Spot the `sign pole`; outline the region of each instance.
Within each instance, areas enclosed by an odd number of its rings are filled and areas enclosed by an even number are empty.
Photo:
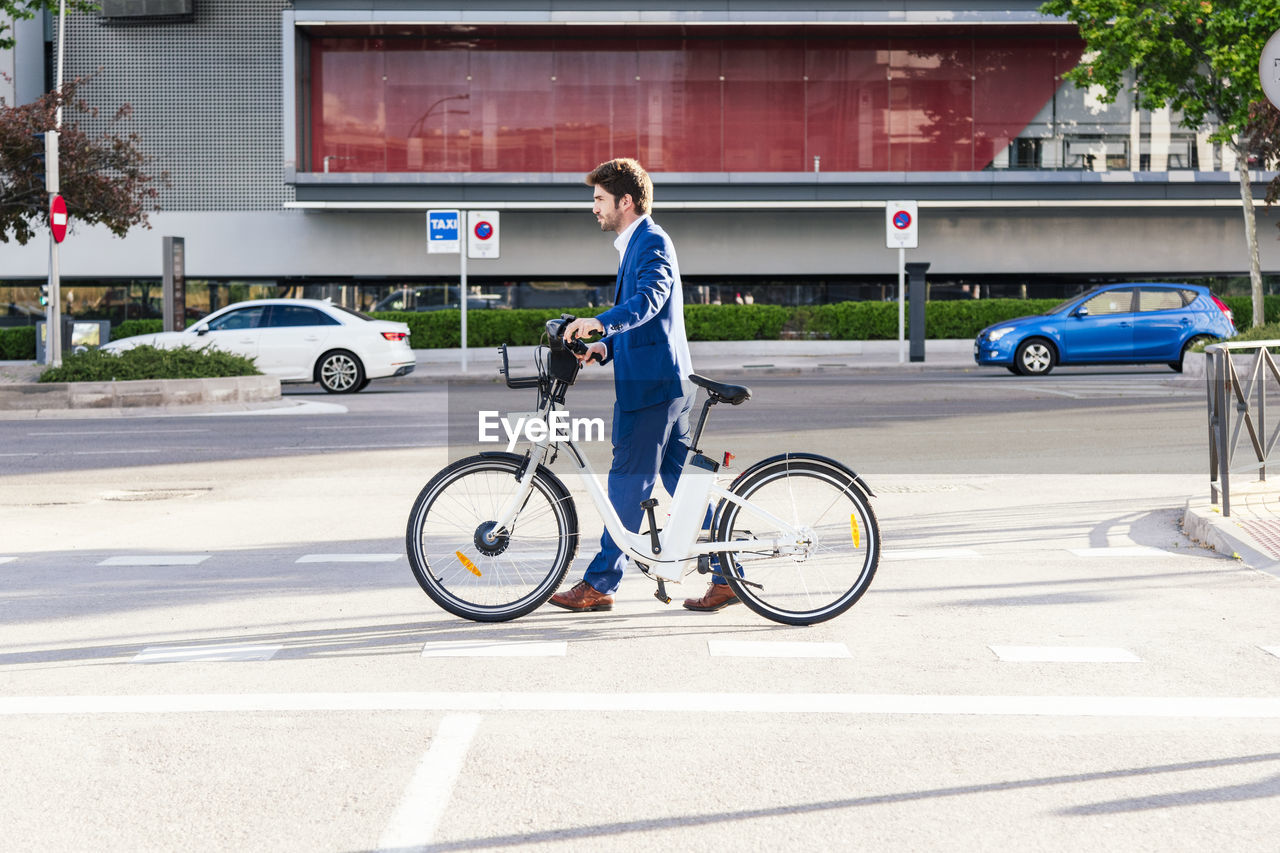
[[[461,370],[465,373],[467,368],[468,305],[467,290],[467,263],[468,249],[463,244],[460,248],[460,297],[461,319]]]
[[[899,359],[900,364],[905,362],[905,248],[899,247],[898,252],[898,327]]]

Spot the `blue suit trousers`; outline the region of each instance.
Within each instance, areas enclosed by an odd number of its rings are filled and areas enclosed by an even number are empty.
[[[689,449],[689,416],[695,397],[690,395],[632,411],[624,411],[615,402],[612,429],[613,459],[608,478],[608,496],[624,527],[631,532],[639,532],[645,515],[639,504],[649,498],[659,476],[668,493],[673,495]],[[612,595],[620,585],[627,559],[606,529],[601,537],[600,550],[584,574],[584,579],[599,592]]]

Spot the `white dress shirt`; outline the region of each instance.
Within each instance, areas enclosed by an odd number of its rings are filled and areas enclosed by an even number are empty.
[[[624,258],[630,239],[640,222],[651,218],[649,214],[645,214],[634,221],[622,232],[615,239],[614,244],[619,253],[620,265]]]

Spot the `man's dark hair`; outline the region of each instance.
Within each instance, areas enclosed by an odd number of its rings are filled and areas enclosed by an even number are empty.
[[[619,200],[625,195],[631,195],[636,213],[642,215],[648,213],[653,197],[652,183],[646,171],[636,160],[627,158],[617,158],[598,165],[585,179],[586,184],[593,187],[598,186]]]

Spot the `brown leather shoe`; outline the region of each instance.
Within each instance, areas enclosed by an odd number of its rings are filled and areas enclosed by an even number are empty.
[[[683,604],[686,609],[705,612],[716,611],[730,605],[742,603],[728,584],[718,584],[712,583],[703,597],[699,599],[686,599]]]
[[[599,592],[584,580],[573,586],[570,590],[553,595],[549,600],[551,604],[568,610],[580,612],[603,611],[611,610],[613,605],[613,597]]]

